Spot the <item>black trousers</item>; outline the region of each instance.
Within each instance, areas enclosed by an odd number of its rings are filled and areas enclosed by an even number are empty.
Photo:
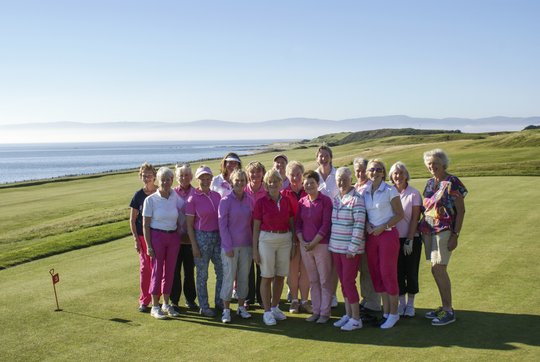
[[[400,238],[400,250],[398,258],[398,269],[397,269],[399,289],[399,295],[403,295],[407,293],[412,294],[417,294],[419,291],[418,277],[420,260],[421,256],[422,242],[420,237],[415,237],[413,240],[413,250],[411,255],[404,255],[403,249],[406,238]]]
[[[177,260],[172,288],[170,298],[172,303],[178,305],[182,291],[182,286],[186,302],[195,302],[196,298],[196,292],[194,270],[195,266],[193,256],[191,244],[181,244]],[[183,285],[182,285],[181,270],[183,266],[183,273],[184,271]]]
[[[247,299],[248,303],[253,304],[257,303],[262,305],[262,298],[260,293],[261,277],[261,271],[259,265],[253,262],[252,263],[249,274],[249,279],[248,283],[249,285],[249,289]],[[255,275],[255,270],[256,272],[256,278]]]

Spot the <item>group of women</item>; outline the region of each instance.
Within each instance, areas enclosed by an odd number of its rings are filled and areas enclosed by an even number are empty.
[[[424,162],[432,176],[428,181],[422,197],[419,192],[408,184],[410,176],[403,162],[396,162],[387,173],[383,160],[356,158],[352,164],[358,182],[353,185],[353,175],[349,167],[333,168],[332,150],[323,144],[316,152],[318,169],[306,171],[300,162],[290,160],[283,154],[277,155],[269,172],[259,161],[250,162],[243,170],[239,155],[230,152],[223,158],[219,175],[214,177],[211,169],[203,164],[194,172],[198,187],[191,186],[192,170],[188,164],[176,165],[177,188],[172,187],[174,176],[173,171],[163,166],[157,172],[151,165],[143,164],[139,174],[144,185],[134,196],[131,205],[131,229],[140,261],[140,285],[139,310],[159,319],[178,316],[178,305],[182,287],[181,269],[183,265],[183,287],[187,308],[200,308],[201,315],[213,317],[216,312],[210,308],[207,286],[209,262],[213,263],[216,278],[214,308],[222,311],[221,321],[231,323],[231,299],[238,299],[237,316],[250,319],[249,305],[257,302],[264,308],[263,323],[271,326],[288,317],[279,308],[286,277],[289,290],[291,313],[305,312],[311,314],[305,321],[323,324],[329,321],[339,279],[344,300],[345,314],[332,325],[346,331],[362,328],[362,319],[372,311],[383,310],[380,328],[389,330],[402,316],[415,317],[414,300],[418,290],[418,272],[423,240],[443,306],[425,314],[434,326],[446,325],[455,321],[447,266],[452,252],[456,248],[465,213],[464,198],[468,191],[458,178],[447,173],[449,161],[444,151],[437,149],[424,153]],[[359,271],[361,288],[359,293],[356,282]],[[158,304],[163,294],[163,305]]]

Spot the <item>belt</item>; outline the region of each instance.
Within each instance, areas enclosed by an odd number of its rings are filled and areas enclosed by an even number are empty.
[[[177,229],[173,230],[163,230],[154,228],[150,228],[151,230],[159,232],[168,233],[176,233],[177,231]]]
[[[282,234],[289,233],[289,230],[263,230],[263,231],[271,233]]]

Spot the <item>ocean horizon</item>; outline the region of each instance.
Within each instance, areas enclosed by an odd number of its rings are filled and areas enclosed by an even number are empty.
[[[159,165],[219,158],[230,152],[235,152],[241,155],[248,155],[265,150],[273,143],[284,142],[288,140],[270,139],[268,140],[233,140],[211,141],[159,141],[137,142],[93,142],[57,143],[0,144],[0,184],[47,179],[77,175],[85,175],[133,169],[138,167],[144,162]]]

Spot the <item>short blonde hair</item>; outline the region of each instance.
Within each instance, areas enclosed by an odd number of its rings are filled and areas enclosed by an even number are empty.
[[[245,182],[247,183],[248,181],[247,174],[244,170],[240,169],[236,169],[231,173],[230,178],[230,180],[232,183],[235,179],[240,178],[244,178]]]
[[[367,170],[369,170],[371,164],[379,164],[383,170],[383,180],[386,180],[387,174],[386,167],[384,163],[381,159],[371,159],[368,163]]]
[[[295,168],[299,168],[300,169],[302,174],[303,174],[305,170],[303,164],[298,161],[292,160],[294,161],[289,162],[286,167],[286,175],[288,175],[292,174],[292,173]]]
[[[185,163],[181,164],[176,164],[175,169],[175,173],[177,178],[179,176],[182,170],[188,171],[191,175],[192,173],[193,175],[191,167],[189,163]]]
[[[264,165],[261,162],[257,161],[251,161],[246,165],[245,170],[248,174],[248,182],[249,180],[249,175],[250,171],[254,169],[261,169],[264,175],[266,173],[266,169]]]
[[[146,171],[151,171],[153,174],[155,178],[156,176],[156,170],[154,166],[146,162],[144,162],[141,166],[139,170],[139,176],[142,177],[143,172]]]
[[[284,182],[280,174],[277,170],[273,169],[271,169],[265,173],[263,180],[265,184],[268,184],[271,179],[279,180],[280,183]]]

